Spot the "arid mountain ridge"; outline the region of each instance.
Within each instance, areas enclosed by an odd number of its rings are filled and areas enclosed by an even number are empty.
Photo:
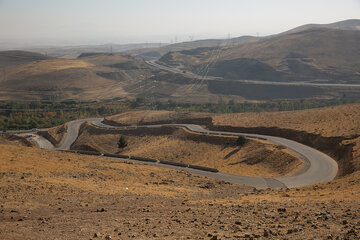
[[[8,51],[0,52],[0,100],[17,100],[20,95],[23,100],[98,100],[120,98],[134,98],[139,95],[146,96],[153,88],[152,93],[156,99],[165,99],[174,98],[180,101],[186,99],[194,102],[215,99],[220,96],[228,96],[232,99],[252,99],[256,100],[284,98],[331,97],[338,97],[344,94],[354,96],[358,94],[353,88],[343,91],[309,87],[295,87],[289,88],[248,84],[244,86],[233,80],[289,81],[295,82],[299,81],[358,84],[360,80],[360,61],[358,57],[360,53],[360,33],[359,29],[360,20],[349,20],[343,22],[327,25],[307,25],[291,30],[289,34],[273,36],[261,40],[248,36],[230,40],[205,40],[169,45],[158,49],[158,55],[166,54],[159,59],[165,64],[202,74],[204,66],[208,66],[208,75],[221,77],[230,82],[222,81],[206,81],[195,87],[191,85],[196,80],[177,74],[161,71],[146,64],[142,56],[134,56],[124,53],[100,53],[96,51],[89,51],[81,54],[75,59],[57,58],[37,53],[21,51]],[[280,95],[285,92],[290,94]]]

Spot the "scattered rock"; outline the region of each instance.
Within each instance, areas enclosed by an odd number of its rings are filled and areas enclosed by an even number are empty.
[[[101,233],[94,233],[94,236],[92,237],[96,238],[100,238],[102,236]]]
[[[210,240],[218,240],[217,236],[215,235],[211,237]]]
[[[207,183],[199,187],[202,188],[207,189],[211,189],[215,188],[215,184],[211,182],[207,182]]]
[[[285,213],[286,211],[286,209],[284,208],[279,208],[276,210],[280,213]]]

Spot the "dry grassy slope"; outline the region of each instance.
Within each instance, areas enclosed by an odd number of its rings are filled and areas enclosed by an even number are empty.
[[[360,104],[347,105],[317,109],[292,112],[268,113],[255,113],[218,115],[213,117],[213,124],[216,126],[228,126],[248,128],[260,128],[264,127],[268,129],[275,127],[274,132],[278,129],[288,129],[300,131],[304,131],[305,133],[314,134],[314,140],[309,140],[315,142],[314,146],[331,152],[324,144],[327,143],[316,140],[317,136],[329,139],[329,146],[332,144],[334,156],[340,164],[341,175],[354,171],[360,170],[360,152],[359,148],[360,144]],[[338,141],[337,146],[330,142],[335,141]],[[317,141],[320,146],[315,146]],[[351,151],[345,149],[350,147]]]
[[[205,136],[189,133],[181,129],[171,128],[165,128],[146,130],[115,130],[108,131],[100,130],[90,125],[84,125],[81,129],[81,133],[72,148],[82,150],[91,150],[114,153],[120,151],[117,147],[117,142],[121,134],[127,138],[128,146],[120,154],[124,154],[152,158],[159,160],[173,161],[205,166],[219,169],[220,171],[247,176],[279,176],[293,173],[301,169],[301,160],[291,154],[287,151],[271,144],[254,141],[249,141],[244,147],[240,148],[235,145],[236,138],[221,137],[215,136]]]
[[[360,103],[340,106],[301,111],[287,112],[260,113],[225,114],[221,115],[211,115],[211,119],[207,118],[195,121],[216,130],[246,132],[279,136],[292,139],[313,147],[328,154],[338,161],[340,169],[339,176],[343,176],[354,171],[360,170],[360,113]],[[127,113],[113,117],[113,121],[125,124],[135,124],[138,122],[137,118],[138,112]],[[162,121],[170,120],[181,123],[181,120],[176,121],[173,117],[175,113],[167,112],[162,112]],[[157,114],[149,112],[150,117]],[[146,124],[151,124],[151,117]]]
[[[184,123],[189,120],[196,119],[202,119],[206,120],[213,114],[204,113],[184,112],[162,111],[132,111],[116,115],[107,117],[106,116],[105,121],[110,122],[116,125],[124,125],[122,126],[131,125],[142,125],[169,122],[167,123],[175,122],[180,123]]]
[[[123,89],[125,86],[133,84],[132,82],[144,79],[146,74],[150,71],[143,62],[137,60],[130,57],[119,54],[98,54],[73,60],[67,59],[47,59],[40,61],[36,60],[36,53],[34,58],[26,58],[27,62],[17,58],[17,52],[1,52],[0,57],[1,61],[1,54],[6,55],[8,58],[13,57],[16,64],[6,67],[6,78],[1,74],[0,82],[1,100],[15,99],[21,95],[25,99],[45,99],[62,100],[66,99],[87,100],[91,100],[110,99],[118,97],[125,97],[133,93],[126,93]],[[23,52],[24,55],[32,55],[32,53]]]
[[[149,89],[155,85],[155,96],[157,100],[167,100],[171,97],[179,101],[194,101],[207,102],[209,98],[217,95],[211,95],[206,86],[202,86],[191,93],[184,94],[184,88],[189,86],[182,83],[174,83],[162,81],[145,81],[145,79],[153,74],[155,70],[146,65],[143,60],[134,58],[130,56],[121,54],[95,53],[97,54],[83,54],[79,59],[51,59],[40,61],[30,61],[24,62],[20,61],[14,66],[5,68],[6,78],[4,78],[3,69],[0,69],[0,100],[18,100],[20,95],[23,100],[77,100],[90,101],[125,97],[130,98],[134,98],[139,95],[149,98],[150,93]],[[11,52],[7,55],[15,54]]]
[[[290,73],[299,76],[309,76],[317,74],[321,78],[322,74],[341,74],[345,73],[354,74],[353,77],[360,72],[360,62],[358,55],[360,48],[358,43],[360,40],[360,31],[351,31],[328,29],[313,29],[305,31],[267,39],[260,41],[245,43],[223,48],[221,56],[217,61],[219,67],[227,68],[221,65],[227,61],[236,61],[239,59],[255,59],[285,74]],[[208,51],[204,50],[202,53],[198,53],[190,58],[185,53],[171,53],[171,56],[162,59],[169,59],[173,62],[181,63],[186,66],[190,66],[196,69],[212,59],[212,51]],[[216,65],[213,70],[212,74],[221,73],[223,74],[222,69],[216,69]],[[234,74],[240,74],[234,70]],[[250,74],[252,70],[249,68]]]
[[[280,34],[280,35],[284,35],[302,31],[317,28],[325,28],[332,29],[351,30],[360,30],[360,19],[348,19],[350,20],[346,20],[334,23],[328,24],[309,24],[303,25],[285,32]]]
[[[342,69],[346,71],[359,71],[359,60],[356,56],[360,49],[358,43],[360,39],[360,31],[349,31],[337,30],[319,29],[317,30],[310,30],[272,39],[258,42],[235,46],[225,51],[223,59],[234,59],[240,56],[244,58],[252,58],[259,59],[274,66],[281,64],[282,59],[283,59],[292,53],[297,53],[314,60],[314,64],[324,68],[330,66],[334,66]]]
[[[6,81],[1,83],[5,89],[7,88],[19,90],[41,90],[65,88],[66,89],[83,89],[89,86],[98,87],[111,84],[110,81],[101,78],[89,69],[94,66],[93,65],[83,61],[75,60],[55,59],[53,60],[49,60],[37,62],[33,62],[15,67],[8,70]]]
[[[0,66],[4,68],[7,68],[13,66],[29,63],[35,61],[39,61],[51,59],[53,58],[38,53],[21,51],[3,51],[1,52],[0,53]]]
[[[217,115],[212,117],[214,125],[228,125],[236,127],[277,127],[287,129],[292,129],[320,135],[326,137],[336,137],[338,136],[349,137],[360,134],[360,104],[349,104],[351,105],[346,105],[324,108],[299,111],[287,112],[252,113],[230,114]]]
[[[196,40],[194,41],[177,43],[157,48],[139,49],[131,50],[127,53],[152,57],[158,57],[163,56],[170,52],[184,51],[202,48],[212,48],[217,47],[222,45],[231,43],[236,44],[254,41],[260,40],[258,37],[248,36],[243,36],[239,37],[230,39],[232,40],[214,39]]]
[[[35,144],[30,140],[21,136],[14,135],[10,134],[0,134],[0,144],[7,145],[24,146],[35,146]]]
[[[150,48],[136,49],[128,51],[127,52],[127,53],[135,55],[139,55],[155,57],[159,57],[166,54],[170,52],[187,50],[192,49],[203,47],[215,47],[222,43],[223,41],[224,40],[214,39],[209,39],[207,40],[200,40],[196,41],[188,42],[177,43],[157,48]]]
[[[0,239],[51,239],[55,237],[59,239],[94,239],[95,232],[99,239],[104,239],[108,234],[114,239],[150,239],[154,238],[165,239],[211,239],[213,235],[219,239],[258,238],[283,239],[321,239],[325,238],[356,239],[360,236],[359,194],[359,172],[345,178],[336,180],[331,183],[291,190],[256,191],[237,185],[228,184],[178,171],[138,164],[128,164],[117,160],[58,152],[41,150],[34,148],[4,145],[0,144]]]

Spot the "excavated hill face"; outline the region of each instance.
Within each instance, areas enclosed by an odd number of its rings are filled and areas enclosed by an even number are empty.
[[[311,29],[305,31],[292,33],[287,35],[274,37],[260,41],[246,43],[222,48],[221,53],[216,60],[216,63],[210,69],[209,75],[221,77],[232,80],[236,79],[272,81],[309,81],[321,79],[336,82],[357,82],[360,78],[360,62],[358,55],[360,48],[358,43],[360,40],[360,31],[339,30],[329,29]],[[204,49],[200,52],[195,50],[190,51],[174,52],[164,56],[160,61],[171,64],[177,63],[183,65],[187,70],[199,71],[205,64],[214,61],[214,50]]]

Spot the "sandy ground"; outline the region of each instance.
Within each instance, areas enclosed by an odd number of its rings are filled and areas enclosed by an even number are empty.
[[[139,164],[130,164],[118,160],[42,150],[34,148],[0,144],[0,239],[245,239],[263,238],[270,239],[337,239],[359,239],[360,233],[359,172],[330,184],[319,185],[300,189],[255,191],[253,189],[188,174],[184,172],[160,168]]]
[[[72,148],[79,150],[93,150],[101,152],[114,153],[120,152],[127,155],[152,158],[154,159],[187,163],[215,168],[223,172],[231,173],[246,176],[262,176],[267,177],[280,176],[293,173],[301,169],[302,165],[301,160],[297,156],[293,155],[287,150],[275,145],[265,142],[250,140],[242,147],[236,146],[236,138],[230,137],[206,136],[191,133],[178,128],[161,128],[146,132],[142,131],[112,131],[100,130],[88,124],[82,129],[81,134]],[[116,145],[121,135],[124,136],[128,142],[128,146],[120,151]]]

